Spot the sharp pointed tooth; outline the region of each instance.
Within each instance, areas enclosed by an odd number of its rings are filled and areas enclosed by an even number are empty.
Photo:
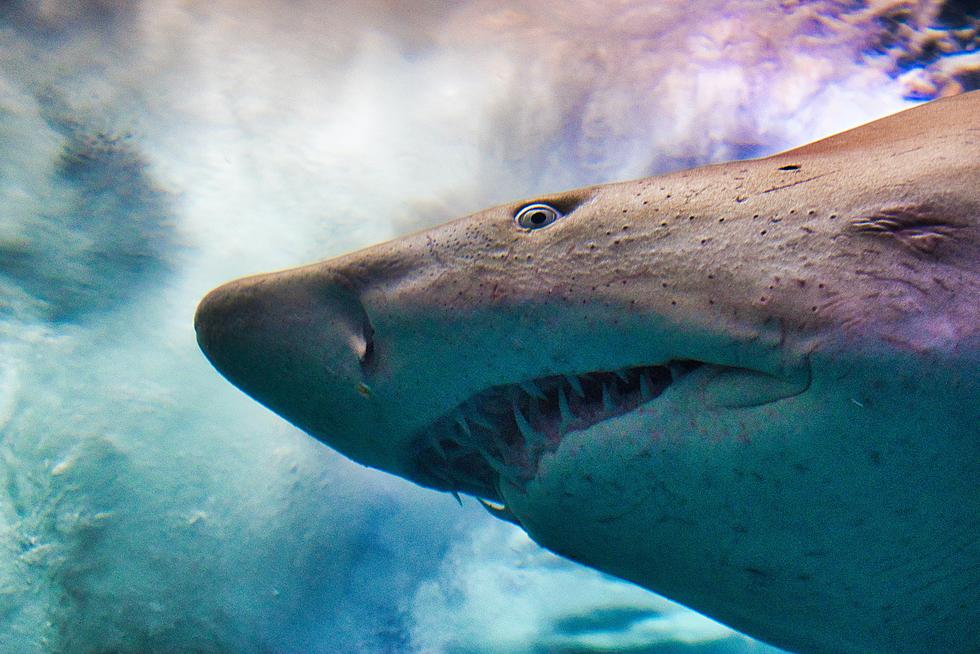
[[[563,375],[564,378],[569,385],[573,390],[580,398],[584,398],[585,394],[582,386],[580,381],[576,375]]]
[[[546,399],[546,396],[532,379],[527,381],[521,382],[517,385],[529,395],[538,399]]]
[[[502,461],[495,457],[491,456],[489,452],[482,450],[482,453],[487,463],[491,467],[503,478],[515,485],[520,485],[520,471],[517,467],[508,465]]]
[[[473,444],[461,444],[461,447],[448,455],[450,461],[458,461],[472,454],[476,451],[472,445]]]
[[[602,386],[602,398],[604,410],[607,412],[612,412],[616,410],[616,406],[612,399],[608,385],[604,384]]]
[[[497,430],[492,423],[485,417],[482,414],[479,410],[475,409],[470,412],[469,420],[474,424],[488,431],[494,432]]]
[[[685,368],[680,364],[675,362],[671,362],[667,365],[671,377],[671,381],[674,382],[678,380],[685,373]]]
[[[429,471],[434,478],[446,484],[448,488],[447,492],[451,493],[462,506],[462,504],[458,494],[457,483],[452,479],[450,474],[439,469],[435,469]]]
[[[629,384],[629,378],[625,370],[620,369],[613,372],[619,379],[625,383]]]
[[[650,399],[653,394],[650,381],[647,373],[643,372],[640,376],[640,390],[641,398],[644,400]]]
[[[560,413],[560,431],[564,432],[564,429],[573,421],[575,417],[569,406],[567,396],[564,387],[559,387],[558,401]]]
[[[448,457],[441,443],[440,439],[436,438],[432,440],[431,445],[432,449],[436,452],[443,461],[448,461]]]
[[[525,417],[518,404],[514,401],[513,406],[513,412],[517,426],[524,438],[526,446],[543,446],[545,442],[544,435],[534,429]]]
[[[465,416],[460,409],[456,409],[453,413],[453,417],[456,423],[468,439],[472,439],[472,433]]]
[[[498,434],[494,434],[492,438],[493,443],[496,447],[502,458],[504,458],[505,453],[508,453],[511,448],[509,444]]]

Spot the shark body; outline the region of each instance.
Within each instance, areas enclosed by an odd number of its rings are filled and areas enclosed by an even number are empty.
[[[500,206],[414,235],[314,265],[234,281],[208,294],[195,316],[199,342],[211,361],[230,381],[304,430],[355,460],[439,490],[476,495],[498,516],[522,526],[538,543],[562,555],[651,589],[761,639],[797,652],[980,652],[980,202],[980,91],[933,102],[785,153],[629,182],[592,187]]]

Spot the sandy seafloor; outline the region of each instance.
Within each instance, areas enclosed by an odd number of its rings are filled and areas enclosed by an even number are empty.
[[[975,3],[786,1],[519,2],[174,0],[136,2],[40,0],[0,4],[0,653],[53,652],[729,653],[775,651],[645,591],[553,557],[478,507],[353,464],[291,427],[222,380],[198,353],[191,321],[196,302],[209,288],[236,276],[325,258],[517,197],[777,151],[933,98],[980,86]]]

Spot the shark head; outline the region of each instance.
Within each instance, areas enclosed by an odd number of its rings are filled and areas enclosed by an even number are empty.
[[[780,155],[517,201],[359,252],[300,268],[236,280],[213,291],[200,303],[195,322],[200,345],[217,370],[252,397],[348,457],[431,488],[479,497],[493,514],[522,526],[535,540],[564,556],[645,586],[770,642],[802,651],[893,651],[907,646],[967,651],[979,645],[973,626],[980,617],[980,374],[980,93],[931,103]]]

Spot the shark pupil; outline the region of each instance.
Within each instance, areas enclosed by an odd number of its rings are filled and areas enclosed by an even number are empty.
[[[519,226],[526,229],[538,229],[551,224],[561,216],[560,212],[552,206],[542,203],[536,203],[523,208],[516,216],[516,221]]]

